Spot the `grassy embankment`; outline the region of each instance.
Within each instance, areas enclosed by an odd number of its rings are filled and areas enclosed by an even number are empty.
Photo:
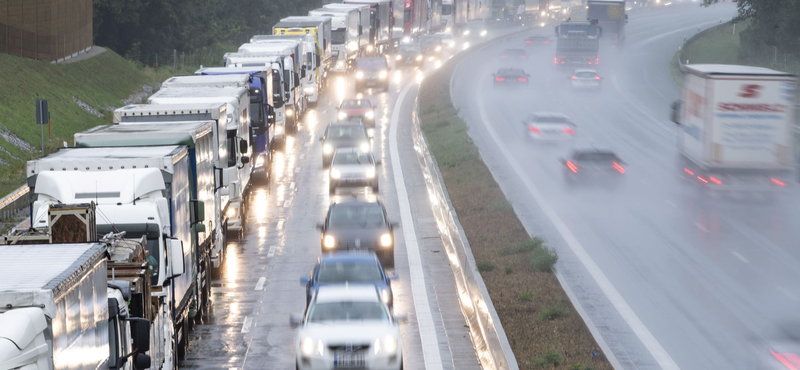
[[[456,212],[465,232],[480,271],[521,369],[553,368],[574,370],[611,369],[581,318],[576,312],[551,269],[558,256],[544,245],[545,241],[529,236],[468,135],[467,126],[459,117],[450,100],[449,80],[456,63],[451,62],[426,80],[421,90],[421,103],[422,129],[440,169]]]
[[[47,127],[44,128],[46,153],[52,152],[65,141],[71,145],[73,134],[101,124],[111,123],[113,109],[122,106],[122,100],[141,90],[144,85],[154,86],[173,74],[171,67],[158,68],[140,68],[110,50],[89,59],[69,64],[55,64],[27,59],[0,53],[0,71],[4,71],[0,80],[0,135],[7,136],[9,132],[29,145],[20,146],[0,138],[0,198],[25,183],[24,169],[27,160],[38,158],[41,154],[40,127],[35,124],[35,99],[47,99],[51,116],[51,129],[49,139]],[[81,100],[101,114],[100,118],[79,106],[74,99]],[[197,68],[183,68],[175,74],[190,74]]]
[[[681,52],[676,52],[670,64],[670,71],[673,78],[678,86],[683,86],[683,76],[678,65],[678,58],[682,55],[683,63],[696,64],[733,64],[750,65],[771,68],[776,68],[765,58],[757,58],[744,56],[749,53],[740,53],[740,35],[741,31],[745,30],[748,22],[747,21],[736,24],[734,33],[734,26],[730,24],[702,35]]]

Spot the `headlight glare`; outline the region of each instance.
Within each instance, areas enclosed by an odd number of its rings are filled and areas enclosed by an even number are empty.
[[[402,56],[398,54],[395,58],[395,59],[399,61],[400,60],[402,59]]]
[[[305,356],[311,356],[314,352],[315,348],[315,344],[312,338],[304,338],[300,343],[300,349],[301,353]]]
[[[376,173],[375,168],[368,168],[365,175],[366,175],[366,177],[370,179],[374,178]]]
[[[385,336],[381,341],[381,347],[382,351],[388,354],[395,354],[398,348],[398,342],[396,337],[392,336]]]
[[[230,219],[236,217],[237,213],[237,209],[234,207],[229,207],[226,212],[226,216]]]
[[[347,119],[347,113],[345,112],[339,112],[338,114],[338,118],[341,120],[345,119],[346,117]]]
[[[332,145],[330,144],[324,144],[323,147],[323,153],[326,154],[332,154],[334,149]]]
[[[486,30],[482,30],[484,31],[481,31],[480,35],[482,36],[486,36],[488,32]]]
[[[369,151],[369,143],[365,142],[361,144],[360,147],[359,147],[362,152],[366,152]]]
[[[374,117],[374,112],[372,111],[368,111],[365,113],[365,117],[369,119],[375,118]]]
[[[418,55],[416,58],[417,61],[421,61],[423,58],[423,56],[422,55]]]
[[[381,297],[384,303],[387,304],[389,303],[390,299],[389,291],[386,289],[385,289],[381,291]]]
[[[381,234],[380,241],[381,246],[386,247],[388,247],[392,245],[392,238],[391,234],[387,233],[386,233],[382,235]]]
[[[325,235],[323,240],[323,244],[325,248],[333,248],[335,245],[335,239],[333,236],[329,235]]]
[[[289,117],[293,116],[293,109],[291,108],[286,108],[286,116]]]
[[[363,79],[364,75],[365,74],[361,71],[358,71],[356,74],[356,78],[359,79]]]
[[[263,166],[265,162],[265,157],[264,155],[260,155],[257,157],[256,164],[254,164],[258,167]]]
[[[331,178],[336,179],[342,178],[341,177],[341,173],[339,170],[335,169],[331,169],[331,173],[330,174]]]
[[[380,79],[384,79],[387,78],[388,74],[389,73],[385,70],[384,70],[380,72],[379,77]]]

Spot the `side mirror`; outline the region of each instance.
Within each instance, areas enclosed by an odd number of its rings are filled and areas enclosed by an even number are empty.
[[[309,278],[305,276],[304,276],[300,278],[300,284],[303,286],[307,286],[309,283]]]
[[[171,238],[167,240],[169,254],[171,278],[177,277],[181,275],[185,272],[184,250],[182,241],[174,238]]]
[[[681,124],[680,119],[681,101],[677,100],[679,101],[674,101],[671,105],[671,120],[675,123],[679,125]]]
[[[291,314],[290,317],[290,324],[291,326],[296,328],[297,327],[302,323],[302,316],[299,314]]]
[[[133,340],[133,352],[143,354],[149,351],[150,347],[150,324],[149,320],[142,318],[133,318],[126,320],[130,323],[132,342]],[[149,365],[144,367],[145,368],[149,367]]]
[[[304,65],[301,69],[300,76],[301,78],[305,78],[306,76],[306,66]]]
[[[324,136],[323,136],[319,138],[319,141],[322,142],[324,141]]]
[[[319,54],[315,54],[315,65],[318,66],[321,64],[320,56]]]
[[[300,80],[299,76],[297,72],[292,72],[293,78],[294,83],[295,81],[295,87],[298,86],[298,81]]]
[[[250,161],[249,157],[247,156],[242,156],[240,159],[242,164],[248,164]]]
[[[194,199],[190,201],[192,205],[192,210],[194,214],[194,223],[200,223],[204,221],[205,212],[204,211],[204,203],[205,202]]]
[[[390,275],[389,274],[388,279],[392,281],[397,280],[399,279],[398,275],[395,273],[394,273]]]
[[[244,139],[240,139],[239,144],[240,153],[246,153],[248,150],[248,144],[246,140]]]
[[[358,33],[360,36],[363,32],[363,28],[362,25],[359,25],[358,28]]]
[[[206,232],[206,229],[205,224],[202,223],[198,223],[193,226],[193,228],[195,233],[201,233]]]
[[[316,228],[321,231],[324,229],[324,224],[322,223],[317,223]]]
[[[133,360],[133,366],[134,370],[143,370],[147,369],[151,367],[151,357],[146,354],[139,353],[134,355]]]

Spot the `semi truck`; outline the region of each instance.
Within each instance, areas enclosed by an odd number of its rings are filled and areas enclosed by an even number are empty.
[[[314,17],[331,17],[331,45],[332,49],[331,72],[343,73],[351,70],[353,65],[359,54],[359,14],[358,9],[353,8],[349,9],[345,8],[320,8],[308,12],[308,15]]]
[[[623,46],[625,38],[625,25],[628,21],[628,17],[626,13],[625,0],[588,0],[586,4],[587,8],[587,20],[591,21],[596,19],[603,32],[603,44],[607,45],[613,49],[620,48]]]
[[[679,175],[699,187],[712,191],[743,193],[757,193],[781,191],[794,177],[793,135],[796,94],[796,75],[764,68],[747,66],[698,64],[687,65],[682,99],[672,104],[672,120],[681,127],[678,133],[678,148],[680,155]]]
[[[602,35],[602,31],[595,21],[572,21],[568,20],[555,27],[556,39],[557,45],[554,63],[558,65],[597,65],[599,62],[599,40]]]
[[[151,358],[147,353],[150,348],[150,322],[143,318],[131,318],[125,298],[128,291],[125,285],[107,281],[108,246],[104,243],[84,243],[60,244],[24,244],[0,245],[0,269],[5,273],[0,282],[0,369],[76,370],[117,369],[148,369],[151,365]]]
[[[299,35],[308,34],[313,35],[317,50],[320,60],[316,78],[317,81],[324,81],[331,67],[332,59],[332,45],[331,41],[332,35],[332,26],[330,17],[319,17],[295,16],[282,19],[271,28],[274,35]]]
[[[365,4],[349,4],[336,3],[332,4],[327,4],[323,5],[323,9],[355,9],[358,13],[358,46],[359,54],[364,53],[367,47],[370,43],[370,7]]]
[[[319,74],[321,61],[319,57],[313,35],[309,34],[303,34],[299,35],[256,35],[250,38],[250,43],[292,43],[299,42],[297,55],[300,55],[303,60],[302,68],[306,69],[305,77],[301,78],[301,87],[306,98],[309,106],[316,106],[319,99],[319,92],[323,87],[324,80],[318,80],[317,75]]]
[[[375,54],[373,53],[383,54],[389,51],[393,41],[398,37],[402,39],[402,27],[399,27],[399,36],[395,36],[395,14],[390,0],[344,0],[343,4],[367,5],[370,9],[370,41],[366,50],[366,54]]]

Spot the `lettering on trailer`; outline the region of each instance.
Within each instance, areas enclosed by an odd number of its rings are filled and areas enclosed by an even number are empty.
[[[691,91],[688,91],[688,98],[687,96],[688,104],[687,110],[690,115],[702,119],[704,112],[704,108],[706,101],[704,97]]]
[[[763,86],[759,85],[751,84],[745,84],[747,85],[742,85],[740,91],[737,96],[744,98],[755,98],[759,97]]]
[[[788,108],[788,106],[783,104],[768,104],[758,103],[754,104],[740,103],[718,103],[717,108],[722,111],[731,112],[761,112],[780,113],[785,112]]]

